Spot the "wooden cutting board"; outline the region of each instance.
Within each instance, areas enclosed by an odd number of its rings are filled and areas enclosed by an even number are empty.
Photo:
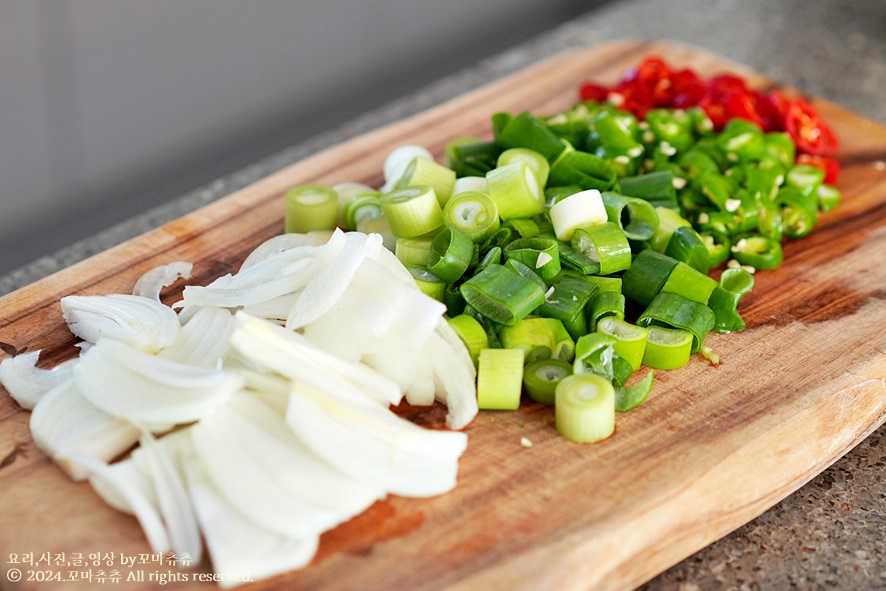
[[[841,138],[843,202],[835,212],[825,214],[811,237],[787,243],[783,268],[756,274],[756,287],[741,304],[748,330],[708,338],[723,363],[715,367],[697,357],[681,369],[660,373],[647,403],[618,417],[615,436],[598,445],[574,445],[554,433],[552,410],[527,402],[516,412],[484,412],[467,428],[469,447],[462,459],[459,486],[452,493],[423,501],[391,497],[322,537],[319,553],[308,568],[248,587],[252,589],[393,590],[613,590],[633,588],[755,517],[804,484],[882,424],[886,414],[886,265],[882,265],[886,242],[886,128],[821,100],[813,101]],[[383,159],[391,148],[404,143],[424,144],[440,158],[448,141],[460,135],[490,136],[489,116],[496,111],[550,113],[573,104],[578,83],[588,79],[610,82],[650,52],[709,76],[727,70],[747,76],[754,86],[769,89],[775,84],[741,66],[692,47],[659,42],[623,41],[561,55],[427,111],[317,154],[224,199],[0,299],[0,346],[6,354],[41,348],[45,367],[76,354],[56,303],[62,295],[129,292],[137,276],[157,265],[183,259],[195,263],[193,282],[204,283],[232,269],[261,241],[282,231],[283,192],[298,183],[358,181],[380,186]],[[87,485],[70,483],[30,442],[27,414],[0,390],[0,589],[57,589],[59,582],[4,581],[10,553],[64,554],[67,563],[78,554],[115,553],[114,564],[97,566],[39,565],[68,577],[71,570],[118,571],[123,579],[113,588],[161,588],[160,582],[125,582],[131,572],[150,578],[169,571],[191,580],[161,586],[165,589],[209,588],[213,583],[194,583],[195,573],[209,572],[207,564],[182,572],[154,563],[125,568],[119,559],[150,552],[136,521],[105,506]],[[443,420],[442,408],[411,412],[416,421],[434,425]],[[99,582],[64,583],[64,589],[93,589]],[[181,297],[178,286],[168,294],[168,302]]]

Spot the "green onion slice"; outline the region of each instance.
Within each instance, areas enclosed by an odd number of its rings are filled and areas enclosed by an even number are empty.
[[[313,231],[331,230],[336,227],[338,215],[338,194],[331,188],[321,185],[312,184],[293,187],[286,192],[285,220],[284,225],[286,233],[305,233]]]
[[[558,240],[569,243],[575,230],[581,228],[588,228],[600,225],[608,221],[607,211],[600,192],[594,189],[590,189],[567,196],[553,204],[548,211],[555,234]]]
[[[504,348],[522,348],[525,352],[524,361],[527,363],[541,359],[551,358],[555,349],[557,336],[553,325],[544,318],[533,317],[535,318],[524,318],[512,326],[505,326],[499,332],[499,337]]]
[[[469,237],[450,227],[446,227],[434,237],[432,241],[427,265],[429,270],[447,283],[455,282],[464,274],[471,262],[474,246]]]
[[[571,364],[560,359],[540,359],[527,364],[523,371],[523,385],[526,392],[532,400],[551,407],[555,404],[555,395],[556,387],[562,379],[572,374],[572,368]]]
[[[443,302],[446,282],[441,279],[426,268],[415,266],[406,267],[413,277],[416,283],[423,293],[439,301]]]
[[[693,337],[692,333],[686,330],[669,328],[653,325],[648,327],[648,339],[641,364],[651,368],[666,370],[679,368],[688,363],[692,351]]]
[[[574,442],[588,443],[601,441],[613,434],[615,427],[615,392],[611,383],[603,377],[593,374],[583,374],[564,377],[558,384],[555,390],[555,427],[559,434]]]
[[[671,209],[657,206],[656,211],[659,217],[659,224],[654,234],[647,242],[649,248],[657,252],[664,253],[675,231],[681,227],[691,227],[691,223],[676,212]]]
[[[504,220],[512,218],[527,218],[543,212],[545,208],[544,203],[543,191],[531,167],[524,161],[515,161],[510,164],[490,170],[486,176],[489,195],[496,204],[500,218]]]
[[[754,278],[752,274],[739,267],[724,269],[717,287],[713,291],[707,305],[712,309],[715,315],[714,331],[725,333],[743,330],[747,325],[736,310],[741,298],[753,288]]]
[[[407,267],[412,266],[427,267],[431,249],[431,240],[427,239],[408,238],[397,238],[395,248],[395,255],[402,264]]]
[[[642,361],[648,334],[648,330],[643,327],[631,324],[617,317],[610,316],[599,320],[597,327],[597,331],[615,338],[613,345],[614,352],[629,363],[633,371],[639,369]]]
[[[644,200],[648,202],[655,207],[675,208],[677,204],[677,195],[674,183],[674,173],[670,170],[659,170],[640,175],[619,179],[619,192],[623,195]]]
[[[460,285],[460,290],[468,305],[493,321],[503,325],[512,326],[531,312],[544,303],[544,290],[536,283],[501,265],[492,264]]]
[[[428,186],[433,189],[440,208],[444,207],[450,196],[456,179],[455,171],[434,161],[417,155],[409,163],[394,187],[400,190],[409,187],[421,187]]]
[[[379,200],[383,213],[390,225],[392,232],[399,238],[412,238],[429,234],[443,225],[443,214],[433,188],[429,186],[418,186],[399,189],[380,195]]]
[[[621,386],[615,388],[615,408],[616,412],[626,412],[635,408],[644,402],[647,398],[652,389],[654,378],[654,370],[650,369],[646,376],[638,383],[631,386]]]
[[[717,286],[717,281],[707,275],[700,272],[686,264],[678,261],[669,274],[667,279],[662,287],[661,292],[675,293],[687,298],[703,304],[707,303],[712,293]]]
[[[601,291],[592,297],[587,307],[587,311],[589,330],[593,332],[597,330],[600,321],[605,318],[610,317],[624,319],[626,300],[624,295],[620,292],[608,291]]]
[[[558,245],[558,241],[552,237],[540,236],[536,236],[529,238],[521,238],[513,241],[506,245],[503,250],[505,258],[519,261],[535,271],[542,279],[549,280],[556,276],[561,269]]]
[[[650,239],[654,234],[659,225],[659,216],[655,208],[648,202],[641,199],[629,197],[609,191],[602,193],[602,198],[607,214],[608,220],[617,223],[628,239],[642,241]]]
[[[481,350],[478,358],[477,385],[478,405],[480,409],[491,410],[514,410],[519,408],[523,381],[524,349],[495,349],[489,348]]]
[[[522,161],[526,162],[535,174],[540,187],[545,187],[550,170],[550,166],[549,162],[543,155],[536,151],[526,148],[511,148],[502,152],[499,156],[497,162],[497,167],[504,166],[516,161]]]
[[[674,293],[661,292],[657,295],[636,321],[639,326],[649,327],[654,325],[687,330],[693,335],[692,353],[697,352],[702,345],[708,333],[713,329],[715,322],[714,312],[706,305],[689,299]]]
[[[489,342],[487,334],[482,325],[473,317],[467,314],[459,314],[446,320],[465,345],[476,367],[478,366],[480,351],[489,348]]]
[[[626,297],[643,306],[648,306],[659,292],[667,280],[671,272],[678,262],[672,258],[650,249],[640,251],[634,259],[630,268],[622,275],[623,291]]]
[[[665,250],[665,254],[677,260],[685,263],[705,275],[711,268],[708,248],[699,233],[690,226],[681,226],[675,230]]]
[[[360,193],[351,197],[345,204],[342,214],[346,229],[355,230],[359,224],[365,220],[377,219],[383,216],[379,198],[381,193],[374,191]]]
[[[629,241],[619,226],[613,222],[607,222],[587,229],[579,228],[574,231],[571,241],[572,247],[597,263],[598,267],[593,274],[609,275],[626,270],[631,266],[631,249]]]
[[[465,191],[453,195],[447,202],[443,210],[444,223],[456,229],[466,235],[475,243],[482,243],[490,237],[500,226],[500,221],[496,204],[487,194],[475,191]]]

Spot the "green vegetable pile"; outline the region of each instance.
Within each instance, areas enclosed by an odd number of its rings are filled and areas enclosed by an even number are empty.
[[[420,153],[409,157],[385,191],[353,190],[339,195],[340,215],[349,229],[382,231],[424,292],[446,303],[450,323],[465,343],[478,368],[478,398],[481,409],[517,409],[523,392],[540,403],[555,405],[557,430],[574,441],[599,441],[614,432],[615,415],[640,405],[652,389],[654,370],[677,369],[696,353],[715,358],[703,343],[711,331],[726,333],[746,328],[737,305],[753,287],[755,270],[776,268],[783,262],[782,241],[808,235],[821,213],[835,207],[841,197],[820,168],[795,162],[795,145],[785,132],[765,132],[752,122],[733,118],[718,132],[703,109],[650,109],[642,121],[608,103],[581,102],[566,111],[550,115],[498,113],[492,116],[493,139],[460,138],[447,145],[445,166]],[[627,383],[642,365],[651,368],[641,380]],[[293,209],[287,219],[309,218]]]

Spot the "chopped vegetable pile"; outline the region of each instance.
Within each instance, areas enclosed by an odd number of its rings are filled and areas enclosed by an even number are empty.
[[[541,403],[557,406],[558,384],[570,375],[602,375],[613,389],[612,404],[597,405],[597,397],[610,397],[597,380],[575,382],[596,413],[607,414],[591,437],[579,425],[598,420],[560,418],[563,413],[587,414],[573,402],[557,408],[557,429],[571,440],[601,440],[613,433],[615,413],[639,406],[652,389],[654,371],[680,368],[697,352],[716,365],[720,358],[703,343],[711,331],[726,333],[746,328],[738,309],[741,298],[753,288],[755,271],[779,268],[783,260],[782,243],[809,235],[821,214],[834,208],[842,197],[834,185],[840,165],[829,156],[837,147],[837,138],[808,102],[776,91],[761,94],[736,75],[724,74],[705,81],[690,69],[674,70],[659,57],[648,57],[611,88],[588,82],[579,88],[580,102],[556,114],[496,113],[491,117],[492,139],[458,137],[447,146],[443,164],[421,146],[400,146],[384,162],[385,186],[378,189],[348,185],[338,193],[347,229],[380,231],[424,292],[447,305],[447,318],[470,350],[478,371],[477,390],[481,409],[517,409],[524,394]],[[287,217],[304,219],[309,213],[290,204]],[[632,377],[643,365],[651,369],[641,379]]]
[[[161,289],[191,274],[190,264],[180,262],[151,270],[126,294],[70,295],[60,301],[65,321],[82,348],[79,356],[50,370],[37,368],[39,352],[24,353],[0,363],[0,382],[30,415],[36,445],[74,480],[87,480],[112,507],[136,515],[154,552],[175,551],[199,563],[204,542],[217,572],[248,572],[257,579],[305,566],[317,551],[319,536],[389,494],[422,497],[444,493],[456,485],[459,458],[468,444],[463,428],[481,411],[518,409],[525,397],[553,408],[555,430],[574,442],[599,442],[614,434],[617,414],[641,406],[653,388],[655,372],[679,369],[697,354],[716,365],[720,358],[704,343],[710,332],[728,333],[746,328],[738,305],[754,285],[754,272],[780,267],[783,242],[809,235],[821,215],[839,204],[837,139],[808,102],[773,91],[762,95],[731,74],[703,80],[689,69],[675,70],[658,57],[649,57],[611,88],[586,82],[574,107],[556,114],[496,113],[491,116],[492,139],[465,137],[449,142],[442,164],[423,146],[405,145],[392,151],[384,162],[384,187],[351,183],[295,186],[286,193],[285,232],[256,248],[236,271],[205,285],[188,285],[173,308],[160,302]],[[404,400],[413,405],[447,405],[446,430],[418,427],[390,410]]]

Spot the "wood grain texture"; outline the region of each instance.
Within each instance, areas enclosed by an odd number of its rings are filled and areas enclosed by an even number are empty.
[[[248,589],[351,590],[630,590],[768,509],[828,466],[886,420],[886,264],[886,172],[877,163],[886,160],[886,128],[819,99],[814,101],[842,139],[844,201],[836,211],[824,215],[812,236],[786,244],[784,267],[756,275],[756,287],[741,304],[749,329],[732,335],[711,335],[708,342],[723,359],[717,368],[696,357],[682,369],[658,373],[655,388],[644,406],[618,417],[615,435],[599,445],[574,445],[555,434],[551,410],[526,401],[516,412],[483,412],[467,429],[470,445],[461,462],[459,486],[452,493],[423,501],[391,497],[322,537],[319,553],[308,568],[255,584]],[[587,79],[611,81],[651,51],[708,75],[728,70],[747,76],[755,87],[770,88],[774,82],[697,48],[660,42],[623,41],[561,55],[418,115],[326,150],[209,206],[0,299],[0,344],[5,354],[41,349],[41,364],[51,366],[75,354],[57,303],[61,295],[128,292],[138,276],[153,266],[181,259],[195,262],[193,282],[204,283],[234,268],[254,246],[282,230],[283,192],[297,183],[358,181],[380,185],[383,158],[391,148],[404,143],[424,144],[440,158],[447,142],[460,135],[490,136],[489,116],[497,110],[551,112],[573,104],[577,82]],[[136,521],[103,505],[87,485],[71,483],[34,448],[28,433],[28,414],[0,391],[0,561],[13,552],[111,552],[135,555],[149,551]],[[420,423],[440,424],[445,411],[437,407],[401,410]],[[121,589],[161,589],[159,582],[123,583],[113,585]],[[211,582],[163,584],[163,589],[211,588]],[[13,589],[54,589],[59,583],[24,582]],[[65,589],[92,589],[95,583],[66,583]],[[167,293],[167,302],[180,298],[180,286]],[[520,447],[522,436],[534,443],[531,448]],[[206,563],[184,574],[208,571]]]

